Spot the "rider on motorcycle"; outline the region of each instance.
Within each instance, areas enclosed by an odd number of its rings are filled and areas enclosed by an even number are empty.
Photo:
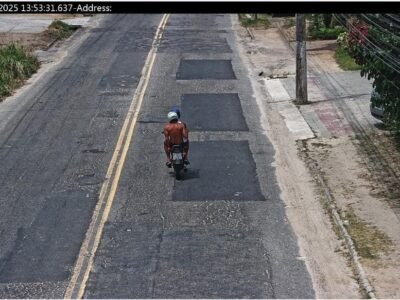
[[[172,112],[176,112],[178,116],[178,123],[182,123],[184,126],[188,134],[189,131],[186,123],[180,120],[181,116],[180,115],[180,109],[177,107],[172,107],[170,111]],[[185,154],[186,152],[186,164],[189,164],[189,162],[187,158],[189,149],[189,140],[187,140],[183,143]]]
[[[188,130],[185,124],[179,121],[179,117],[177,112],[172,111],[168,113],[168,117],[169,123],[165,125],[163,133],[165,137],[164,144],[164,149],[167,156],[167,160],[166,164],[169,169],[172,165],[171,156],[171,150],[173,145],[184,145],[184,151],[183,156],[185,164],[189,164],[188,158]]]

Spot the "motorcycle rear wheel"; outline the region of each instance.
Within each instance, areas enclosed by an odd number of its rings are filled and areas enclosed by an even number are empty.
[[[175,176],[176,180],[180,180],[182,179],[181,172],[181,166],[177,165],[173,165],[175,173]]]

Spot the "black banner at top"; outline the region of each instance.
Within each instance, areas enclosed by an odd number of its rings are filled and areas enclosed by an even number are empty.
[[[0,14],[27,14],[56,13],[89,14],[126,13],[268,13],[280,15],[299,13],[399,13],[400,2],[382,1],[367,2],[353,1],[346,2],[318,1],[320,2],[310,1],[305,2],[299,1],[240,1],[234,1],[230,2],[224,1],[216,2],[206,1],[195,1],[191,2],[187,1],[134,1],[130,2],[114,1],[97,1],[93,2],[79,1],[62,1],[58,2],[48,1],[40,1],[22,2],[11,1],[7,2],[0,2]]]

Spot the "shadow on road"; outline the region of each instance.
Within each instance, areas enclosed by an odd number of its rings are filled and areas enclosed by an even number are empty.
[[[183,180],[189,180],[199,178],[201,177],[199,175],[200,171],[199,169],[192,169],[188,168],[186,172],[183,173]],[[174,171],[170,171],[169,173],[171,177],[175,177],[175,175]]]

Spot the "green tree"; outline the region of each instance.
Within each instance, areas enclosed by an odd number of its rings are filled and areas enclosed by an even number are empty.
[[[385,122],[393,131],[400,132],[400,59],[400,38],[388,30],[382,27],[373,26],[359,19],[355,18],[349,21],[350,27],[347,44],[350,54],[361,67],[360,75],[373,80],[373,86],[380,96],[372,99],[373,104],[379,106],[383,106]]]

